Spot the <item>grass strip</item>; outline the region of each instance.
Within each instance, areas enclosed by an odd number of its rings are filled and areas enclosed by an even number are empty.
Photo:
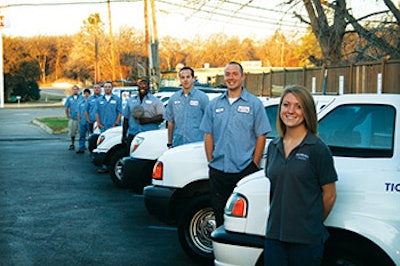
[[[68,119],[65,117],[45,117],[41,118],[37,118],[35,119],[49,127],[51,130],[52,128],[53,133],[56,134],[64,133],[68,131]]]

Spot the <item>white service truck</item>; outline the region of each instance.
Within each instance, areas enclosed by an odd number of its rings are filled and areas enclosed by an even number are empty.
[[[338,175],[337,188],[337,198],[333,209],[325,222],[330,235],[325,247],[323,265],[382,265],[389,266],[400,265],[400,95],[371,94],[361,95],[341,95],[319,113],[319,135],[331,149]],[[240,180],[225,207],[225,224],[212,233],[214,257],[216,266],[263,265],[264,239],[269,210],[269,182],[262,170]]]

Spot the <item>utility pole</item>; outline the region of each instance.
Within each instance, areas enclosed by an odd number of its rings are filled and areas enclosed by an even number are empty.
[[[3,53],[3,41],[2,28],[6,27],[5,26],[5,20],[4,16],[0,14],[0,108],[4,108],[4,106],[5,98],[4,100],[5,95],[4,80]]]
[[[145,35],[145,42],[146,48],[145,52],[146,64],[145,66],[146,68],[145,74],[148,78],[150,75],[149,67],[150,63],[150,56],[149,58],[150,51],[149,30],[148,11],[148,0],[144,0],[144,9]]]
[[[160,82],[160,63],[158,45],[158,36],[154,0],[144,0],[144,8],[145,30],[146,56],[148,65],[146,73],[150,79],[150,84],[153,89],[157,90],[159,86]],[[149,11],[148,1],[150,1],[151,15],[151,20],[150,22]]]
[[[94,37],[95,43],[94,41],[95,57],[95,84],[99,84],[97,83],[101,80],[99,74],[100,74],[99,67],[99,49],[97,33],[96,33]]]
[[[116,75],[115,60],[114,41],[112,29],[111,13],[110,0],[107,1],[108,8],[108,12],[109,28],[109,33],[111,56],[112,74],[112,81],[115,81],[116,79]]]
[[[155,7],[154,0],[149,0],[151,1],[152,17],[153,27],[153,31],[152,50],[152,69],[151,73],[153,84],[156,90],[158,90],[160,83],[160,63],[159,50],[158,48],[159,44],[158,37],[158,33],[156,19],[156,12]]]
[[[4,108],[4,104],[5,100],[4,99],[5,95],[4,90],[5,92],[4,83],[4,78],[3,59],[3,40],[2,31],[0,27],[0,108]]]

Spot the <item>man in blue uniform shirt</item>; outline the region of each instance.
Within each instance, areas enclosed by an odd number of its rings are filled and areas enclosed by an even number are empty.
[[[97,125],[101,132],[103,132],[110,128],[115,127],[120,125],[121,115],[122,117],[121,111],[122,107],[121,100],[117,95],[112,94],[112,83],[104,83],[104,90],[105,94],[100,96],[97,100],[95,110]],[[104,165],[98,169],[98,173],[104,173],[108,172],[108,168]]]
[[[122,108],[121,103],[121,99],[116,95],[112,94],[112,83],[105,83],[104,86],[105,95],[100,96],[96,102],[96,112],[95,110],[97,124],[102,133],[103,132],[112,127],[120,126],[121,115],[122,117],[121,110]]]
[[[86,119],[85,114],[85,110],[86,102],[88,98],[90,95],[90,90],[88,89],[84,89],[83,94],[84,97],[82,99],[79,103],[78,106],[78,112],[79,132],[79,144],[78,149],[75,153],[82,154],[83,154],[86,147],[85,142],[86,144],[86,136],[89,131],[89,125]]]
[[[64,103],[65,108],[65,112],[68,120],[68,127],[69,135],[71,139],[71,143],[69,147],[69,150],[74,150],[75,146],[74,144],[75,142],[75,136],[77,135],[78,129],[78,104],[83,98],[83,96],[79,94],[79,90],[78,86],[74,85],[72,89],[72,95],[69,96],[66,100],[65,105]]]
[[[182,89],[173,94],[169,100],[169,104],[167,105],[165,117],[168,123],[168,141],[167,145],[169,148],[193,142],[204,140],[204,132],[200,130],[200,124],[206,108],[209,102],[208,96],[203,92],[195,88],[194,87],[195,78],[193,69],[189,67],[183,67],[179,72],[179,76],[182,87]]]
[[[89,96],[89,97],[86,101],[85,108],[85,112],[84,114],[87,121],[89,130],[89,134],[92,134],[93,132],[93,126],[96,119],[95,111],[96,112],[95,108],[97,99],[101,96],[101,88],[99,84],[95,84],[93,87],[93,95]]]
[[[211,101],[207,108],[200,127],[205,133],[205,148],[207,159],[209,163],[209,170],[211,197],[211,203],[215,214],[217,226],[223,225],[223,215],[224,207],[236,184],[240,179],[258,170],[259,164],[265,147],[266,135],[271,129],[263,104],[258,98],[250,93],[242,86],[245,76],[242,66],[236,62],[231,62],[225,67],[224,74],[224,78],[227,88],[225,93]]]
[[[139,81],[139,93],[136,95],[129,98],[124,109],[124,116],[122,138],[122,142],[127,143],[128,150],[134,137],[134,136],[141,132],[158,129],[161,122],[163,121],[164,107],[161,101],[150,93],[149,92],[148,82],[146,78]]]

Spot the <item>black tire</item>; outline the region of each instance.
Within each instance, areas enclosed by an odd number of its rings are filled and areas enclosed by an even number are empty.
[[[88,149],[91,154],[93,150],[96,149],[97,145],[97,140],[99,136],[99,134],[91,134],[88,138]]]
[[[117,187],[121,188],[125,188],[129,187],[123,182],[122,177],[122,158],[128,155],[127,148],[124,146],[122,146],[112,152],[108,158],[107,162],[107,166],[109,171],[110,176],[113,182]]]
[[[209,194],[194,199],[186,205],[178,222],[178,235],[180,243],[185,252],[191,257],[192,257],[199,261],[212,263],[213,259],[213,252],[211,234],[216,228],[215,216],[211,207]]]
[[[138,167],[137,172],[141,174],[134,175],[136,176],[131,181],[130,188],[137,194],[143,194],[143,191],[144,187],[151,184],[153,168],[156,161],[152,161],[151,160],[147,161],[142,161],[142,167]]]
[[[377,246],[369,240],[356,235],[357,234],[346,233],[335,231],[337,232],[331,232],[331,235],[326,243],[324,256],[322,266],[373,266],[375,265],[396,266],[385,253]]]

